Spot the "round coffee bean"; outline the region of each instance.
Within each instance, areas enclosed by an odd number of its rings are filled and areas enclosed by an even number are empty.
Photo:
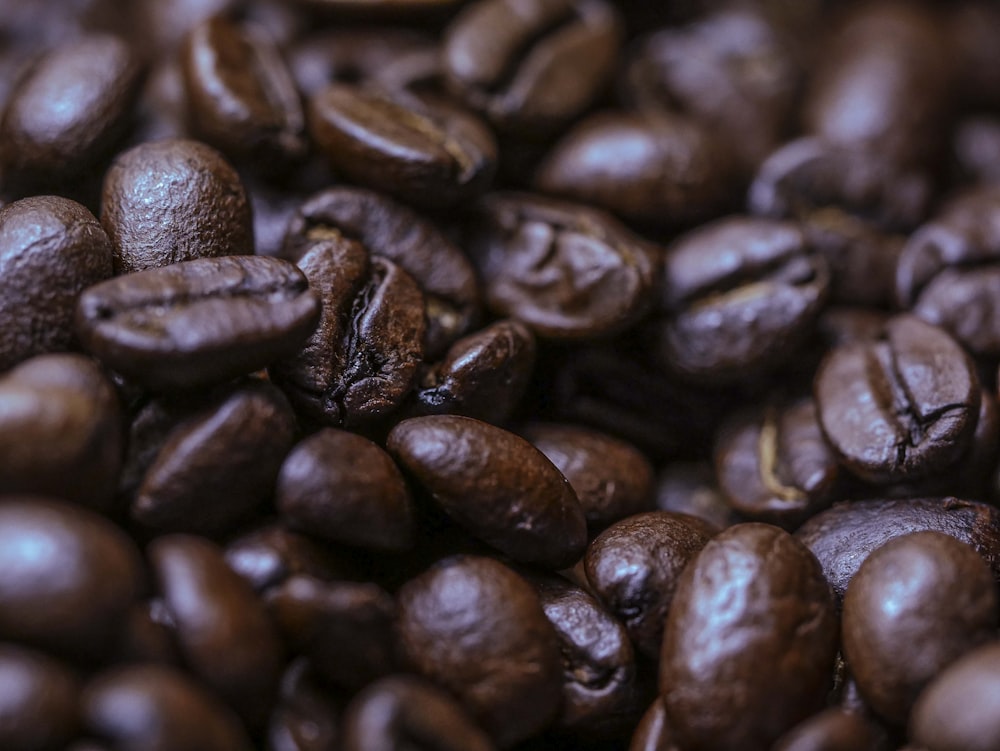
[[[5,370],[34,355],[69,350],[75,342],[72,325],[73,312],[78,298],[84,289],[112,276],[111,244],[92,213],[76,202],[55,196],[37,196],[20,200],[0,208],[0,370]]]
[[[821,707],[830,682],[837,645],[837,623],[833,599],[818,562],[808,549],[780,528],[757,523],[734,525],[711,540],[682,574],[666,624],[660,663],[660,685],[667,716],[680,746],[691,751],[759,748],[768,747],[791,727]]]
[[[522,438],[494,426],[471,418],[449,415],[435,415],[408,419],[396,425],[388,436],[387,447],[390,453],[412,474],[449,516],[470,532],[519,562],[558,568],[569,566],[578,560],[586,544],[586,523],[582,508],[568,482],[544,455]]]
[[[232,256],[189,261],[117,277],[92,287],[81,295],[76,312],[76,330],[84,346],[110,367],[154,390],[177,390],[219,383],[260,369],[297,351],[314,329],[320,312],[320,302],[305,276],[289,262],[268,257]]]
[[[104,518],[82,508],[41,499],[9,497],[0,502],[0,638],[19,641],[70,656],[99,657],[113,645],[130,606],[137,598],[142,579],[141,560],[133,542],[120,530]]]
[[[261,593],[297,574],[303,574],[323,580],[342,578],[344,565],[328,547],[301,534],[289,530],[281,524],[271,523],[241,535],[230,541],[225,548],[226,563],[250,584],[256,592]]]
[[[885,735],[877,726],[860,714],[837,708],[831,708],[819,713],[804,721],[782,736],[773,748],[773,751],[884,751],[888,745]]]
[[[269,751],[330,751],[341,748],[341,705],[334,697],[315,682],[306,659],[300,658],[291,662],[283,675],[280,696],[270,718],[267,737]]]
[[[251,207],[236,172],[217,151],[199,142],[177,139],[140,144],[118,155],[105,175],[101,204],[101,222],[111,240],[116,274],[129,273],[195,259],[253,253]]]
[[[845,658],[862,695],[871,707],[894,724],[904,724],[921,690],[948,664],[995,635],[998,622],[998,600],[992,573],[975,549],[941,532],[925,531],[898,536],[872,552],[862,564],[847,588],[843,607],[842,636]]]
[[[8,751],[60,751],[77,735],[80,694],[79,679],[70,669],[44,654],[12,645],[0,643],[0,745]]]
[[[554,719],[561,699],[560,660],[557,639],[532,587],[507,567],[490,559],[472,556],[447,558],[408,583],[398,593],[399,615],[398,626],[400,654],[415,670],[455,695],[500,746],[507,747],[540,731]]]

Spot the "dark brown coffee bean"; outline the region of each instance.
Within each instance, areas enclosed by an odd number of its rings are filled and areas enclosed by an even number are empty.
[[[586,523],[582,507],[568,482],[543,454],[522,438],[492,425],[470,418],[448,415],[436,415],[409,419],[395,425],[387,440],[387,449],[419,482],[450,517],[470,532],[519,562],[558,568],[569,566],[578,560],[586,544]]]
[[[805,546],[777,527],[757,523],[735,525],[712,539],[682,574],[666,624],[660,663],[660,685],[667,716],[680,746],[691,751],[759,748],[768,747],[791,727],[821,707],[831,678],[837,643],[837,623],[833,599],[818,562]]]
[[[419,673],[452,693],[488,732],[499,747],[507,747],[540,731],[556,717],[561,696],[561,669],[557,639],[531,585],[508,568],[495,560],[473,556],[447,558],[405,585],[398,594],[399,617],[398,626],[400,654]]]
[[[320,677],[334,685],[356,690],[391,672],[393,668],[393,628],[395,609],[392,597],[374,583],[326,582],[298,574],[268,591],[266,599],[269,614],[290,647],[297,653],[307,656],[311,666]]]
[[[1000,642],[994,641],[971,652],[951,665],[922,693],[911,716],[910,736],[919,747],[928,751],[995,751],[1000,733]]]
[[[619,521],[597,536],[588,547],[585,560],[587,579],[602,602],[623,623],[640,652],[653,659],[659,657],[667,614],[670,610],[681,573],[714,534],[715,530],[701,519],[671,512],[655,511],[635,515]]]
[[[332,695],[317,684],[310,672],[307,660],[303,658],[291,662],[283,675],[279,697],[270,717],[267,736],[269,751],[338,751],[341,747],[341,705]]]
[[[358,435],[329,428],[315,433],[302,441],[290,453],[282,466],[275,493],[276,507],[291,526],[319,537],[357,547],[391,551],[405,550],[413,545],[416,531],[416,511],[403,477],[390,457],[377,445]]]
[[[177,639],[187,666],[224,699],[252,726],[263,722],[276,691],[281,671],[281,644],[272,624],[249,584],[227,566],[221,550],[206,540],[191,536],[173,535],[156,539],[149,547],[149,554],[167,610],[176,624]]]
[[[684,378],[728,382],[775,367],[790,355],[811,330],[827,296],[830,279],[826,262],[813,253],[800,229],[791,223],[735,216],[705,225],[681,237],[666,254],[662,306],[665,316],[659,328],[657,345],[664,365]]]
[[[815,374],[814,391],[824,434],[846,467],[853,473],[871,482],[884,483],[917,479],[948,466],[960,456],[972,439],[979,409],[980,388],[972,360],[946,332],[905,314],[889,320],[880,339],[842,346],[829,353]]]
[[[773,748],[773,751],[888,751],[888,743],[884,733],[873,723],[860,714],[837,708],[830,708],[807,719],[782,736]]]
[[[661,698],[657,697],[643,716],[636,728],[632,736],[628,751],[679,751],[674,743],[666,715],[666,711]]]
[[[84,289],[112,276],[111,247],[107,236],[91,213],[81,205],[71,200],[54,196],[37,196],[20,200],[0,208],[0,354],[0,370],[5,370],[34,355],[69,350],[74,343],[72,319],[77,299]]]
[[[153,665],[137,665],[110,669],[98,675],[86,687],[83,702],[83,716],[90,733],[107,740],[116,751],[167,751],[173,749],[184,749],[188,751],[249,751],[253,746],[235,715],[212,694],[188,676],[173,668]]]
[[[105,175],[101,206],[101,222],[111,240],[116,274],[129,273],[199,258],[249,254],[254,249],[250,205],[236,172],[217,151],[196,141],[172,139],[138,145],[118,155]]]
[[[469,248],[484,280],[488,304],[495,313],[521,320],[541,336],[557,339],[595,338],[620,331],[643,315],[651,302],[654,280],[655,251],[606,214],[581,205],[522,194],[506,193],[490,195],[479,203],[468,228]]]
[[[498,129],[529,135],[549,133],[579,114],[596,98],[610,76],[622,34],[620,17],[612,6],[599,0],[534,0],[520,4],[513,0],[481,0],[464,8],[445,32],[443,53],[445,70],[453,91],[470,107],[484,113]]]
[[[266,257],[232,256],[200,259],[121,276],[89,288],[79,299],[76,315],[76,331],[83,345],[110,367],[153,389],[176,390],[219,383],[256,370],[297,351],[313,330],[320,312],[320,301],[304,274],[287,261]]]
[[[130,505],[131,518],[142,526],[153,530],[211,533],[225,530],[271,499],[282,462],[294,443],[296,432],[295,418],[290,406],[279,390],[269,384],[250,381],[221,394],[171,429],[143,476]]]
[[[359,188],[339,187],[321,191],[303,203],[289,223],[284,252],[293,261],[303,254],[311,243],[325,234],[339,233],[347,239],[357,240],[371,255],[381,256],[398,265],[412,277],[424,293],[426,326],[424,345],[427,356],[433,357],[443,354],[452,343],[472,326],[479,313],[479,291],[474,269],[461,250],[434,225],[410,209],[380,194]]]
[[[82,508],[41,499],[9,497],[0,502],[0,638],[19,641],[73,657],[100,657],[112,645],[131,605],[137,598],[142,578],[140,556],[133,542],[120,530],[104,518]]]
[[[736,182],[735,165],[726,145],[697,123],[682,116],[665,112],[603,113],[594,115],[581,122],[558,142],[540,167],[534,184],[537,190],[601,207],[627,220],[654,226],[682,226],[721,215],[734,206],[739,188]]]
[[[995,635],[998,622],[998,598],[991,570],[972,547],[938,531],[924,531],[898,536],[872,552],[863,562],[847,588],[843,606],[842,635],[845,659],[863,697],[878,713],[895,724],[904,725],[921,690],[950,663]]]
[[[287,579],[298,574],[303,574],[323,580],[342,578],[344,565],[329,547],[276,523],[270,523],[239,536],[228,543],[225,550],[226,563],[259,593],[280,584]]]
[[[43,186],[55,188],[95,166],[111,152],[127,128],[141,83],[141,66],[125,40],[107,34],[95,34],[58,47],[35,62],[12,91],[0,124],[0,164],[3,170],[3,182],[8,185],[23,185],[33,189]]]
[[[354,182],[389,193],[409,203],[429,208],[443,209],[482,194],[491,183],[497,160],[496,145],[490,130],[474,116],[457,108],[343,84],[335,84],[321,91],[312,98],[309,108],[309,127],[313,139],[334,168]]]
[[[103,510],[110,508],[122,461],[123,442],[119,404],[112,384],[92,361],[79,355],[44,355],[27,360],[0,379],[0,494],[38,494],[80,503]]]
[[[953,498],[927,498],[900,500],[873,500],[839,504],[811,518],[795,534],[819,559],[826,577],[838,598],[842,597],[850,581],[869,554],[893,538],[912,532],[927,530],[943,532],[973,547],[990,566],[996,579],[1000,581],[1000,512],[985,504]]]
[[[114,663],[156,663],[178,667],[182,662],[175,636],[176,626],[161,600],[156,599],[134,604],[130,610],[114,656]]]
[[[731,526],[739,521],[738,516],[730,505],[718,485],[714,470],[710,464],[701,462],[672,462],[663,468],[657,477],[655,493],[655,505],[659,510],[691,515],[701,519],[720,530]]]
[[[44,654],[13,645],[0,643],[0,744],[7,751],[60,751],[77,735],[80,694],[79,679],[70,669]]]
[[[187,36],[181,52],[181,61],[193,132],[236,160],[248,162],[252,167],[274,172],[287,168],[289,164],[305,156],[308,146],[305,133],[305,116],[294,81],[276,45],[265,30],[250,24],[239,24],[223,16],[215,16],[196,25]]]

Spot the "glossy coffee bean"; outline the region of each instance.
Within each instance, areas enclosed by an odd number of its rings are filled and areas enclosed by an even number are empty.
[[[76,329],[83,346],[110,367],[154,390],[176,390],[219,383],[257,370],[298,350],[315,327],[321,306],[306,277],[289,262],[267,257],[232,256],[198,259],[115,278],[87,289],[77,302]]]
[[[269,751],[334,751],[340,748],[341,728],[341,705],[333,696],[316,682],[306,659],[300,658],[290,663],[282,678],[280,694],[269,719],[267,737]]]
[[[479,0],[464,9],[445,31],[443,57],[450,88],[470,107],[485,114],[498,129],[530,135],[551,132],[580,113],[594,100],[609,77],[620,42],[621,29],[619,16],[613,7],[599,0],[534,0],[520,4],[511,0]]]
[[[844,656],[861,693],[870,706],[893,723],[903,725],[921,690],[950,663],[995,635],[999,616],[997,594],[991,570],[972,547],[938,531],[923,531],[896,537],[869,554],[850,583],[844,599],[842,628]]]
[[[410,676],[392,676],[373,684],[357,695],[344,712],[344,751],[378,751],[412,744],[421,751],[489,751],[495,747],[486,734],[474,723],[451,697],[432,685]]]
[[[5,186],[16,185],[36,190],[43,186],[52,189],[94,167],[111,152],[127,128],[141,83],[141,65],[125,40],[106,34],[94,34],[56,48],[36,61],[14,87],[0,121],[0,158]]]
[[[995,577],[1000,578],[1000,513],[994,507],[981,503],[947,497],[898,500],[872,500],[838,504],[810,519],[794,535],[811,550],[821,563],[824,574],[838,598],[843,596],[850,581],[871,552],[895,538],[908,533],[927,530],[943,532],[974,548],[992,568]]]
[[[241,534],[228,542],[225,549],[226,564],[247,581],[256,592],[261,593],[297,574],[303,574],[323,580],[341,578],[343,564],[327,546],[302,534],[290,530],[284,525],[272,522]]]
[[[408,583],[398,592],[398,643],[401,656],[416,671],[456,696],[499,746],[506,747],[531,736],[554,720],[562,694],[559,646],[552,626],[545,616],[535,592],[526,581],[498,561],[474,556],[457,556],[442,561]]]
[[[82,711],[85,724],[92,734],[109,742],[116,751],[165,751],[184,748],[188,751],[249,751],[253,746],[235,715],[210,692],[185,673],[166,666],[138,665],[110,669],[97,675],[87,686],[84,694]]]
[[[111,246],[107,236],[91,213],[77,202],[55,196],[35,196],[0,207],[0,354],[0,370],[5,370],[33,355],[69,350],[75,342],[71,320],[77,299],[84,289],[108,278],[112,273]]]
[[[606,214],[581,205],[515,193],[490,194],[478,204],[468,227],[468,247],[484,281],[487,301],[494,313],[519,319],[542,337],[564,340],[592,338],[619,332],[644,314],[652,301],[655,255],[653,250]]]
[[[279,511],[292,527],[335,542],[377,550],[400,551],[412,546],[415,538],[416,510],[402,475],[390,457],[377,445],[358,435],[327,427],[301,441],[290,453],[282,466],[275,491],[275,501]]]
[[[664,705],[660,697],[657,697],[642,716],[631,737],[628,751],[678,751],[671,734]]]
[[[912,316],[898,316],[888,321],[878,340],[845,345],[831,351],[815,373],[814,391],[823,432],[847,469],[865,480],[884,483],[917,479],[950,465],[967,448],[974,433],[980,398],[979,384],[972,361],[947,333]]]
[[[886,736],[877,726],[861,714],[845,711],[839,708],[831,708],[810,717],[782,736],[773,748],[773,751],[884,751],[888,748]]]
[[[160,599],[136,602],[130,609],[114,655],[114,663],[130,664],[154,663],[172,666],[178,666],[182,663],[175,637],[176,625]]]
[[[7,497],[0,504],[0,638],[22,642],[73,657],[98,658],[112,646],[129,608],[138,595],[142,580],[141,561],[134,543],[120,530],[103,517],[79,507],[37,498]]]
[[[582,505],[589,525],[593,527],[602,527],[626,517],[652,508],[653,468],[643,454],[626,442],[595,430],[575,425],[539,422],[529,424],[520,432],[551,461],[569,481]]]
[[[356,183],[391,194],[409,203],[429,208],[443,209],[482,194],[490,185],[496,166],[496,145],[490,130],[473,115],[454,107],[337,83],[324,89],[311,98],[309,109],[309,125],[312,138],[335,170]]]
[[[177,638],[187,667],[230,705],[251,725],[262,723],[276,692],[281,670],[282,646],[274,627],[250,586],[227,565],[221,549],[204,539],[186,535],[173,535],[156,539],[149,547],[149,554],[166,608],[176,625]]]
[[[763,524],[741,524],[730,528],[712,539],[682,574],[666,624],[660,663],[660,685],[667,716],[681,748],[718,750],[766,747],[797,723],[821,707],[830,681],[837,644],[837,624],[833,599],[818,562],[805,546],[778,528]]]
[[[659,328],[657,346],[665,366],[688,379],[726,382],[769,369],[781,363],[809,333],[827,297],[830,273],[824,260],[814,254],[799,228],[790,223],[737,216],[707,224],[683,236],[666,252],[662,306],[665,316]]]
[[[101,205],[101,222],[111,240],[116,274],[129,273],[195,259],[253,253],[253,241],[250,205],[236,172],[217,151],[199,142],[179,138],[139,144],[118,155],[105,174]]]
[[[596,537],[588,547],[585,560],[587,579],[602,602],[624,625],[639,651],[654,660],[659,655],[666,618],[670,610],[681,573],[714,534],[715,530],[702,520],[682,514],[654,511],[631,516],[616,523]]]
[[[0,381],[0,494],[34,494],[62,499],[104,510],[110,508],[122,461],[123,441],[119,403],[112,384],[96,364],[81,355],[38,355],[6,373]]]
[[[264,29],[248,24],[239,24],[223,16],[214,16],[196,25],[186,37],[181,53],[181,62],[193,133],[237,161],[249,161],[252,166],[278,172],[305,156],[308,146],[305,131],[305,115],[294,81],[275,43]]]
[[[60,751],[77,734],[80,693],[79,679],[68,667],[41,653],[10,644],[0,644],[0,746],[11,751]]]
[[[569,566],[578,560],[586,544],[586,523],[582,507],[567,480],[543,454],[519,436],[478,420],[453,415],[434,415],[405,420],[394,427],[387,440],[387,449],[430,495],[441,508],[461,526],[518,562],[557,568]]]
[[[955,662],[933,681],[921,695],[914,709],[909,726],[910,737],[922,748],[932,751],[995,751],[1000,732],[1000,644],[995,641],[980,647]]]

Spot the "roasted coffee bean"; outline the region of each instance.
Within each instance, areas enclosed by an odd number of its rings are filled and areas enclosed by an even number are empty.
[[[826,299],[830,281],[827,263],[813,253],[800,229],[791,223],[746,217],[735,217],[708,224],[681,237],[667,252],[662,302],[664,317],[658,327],[657,346],[664,365],[684,378],[725,383],[773,368],[790,356],[796,346],[809,334]]]
[[[819,425],[815,401],[806,398],[784,405],[768,404],[736,415],[720,429],[715,450],[715,466],[720,488],[733,508],[745,518],[791,528],[831,503],[838,496],[840,475],[837,457],[827,444]]]
[[[394,427],[387,439],[387,449],[431,496],[444,511],[461,526],[518,562],[557,568],[570,566],[580,558],[586,544],[586,523],[583,510],[572,488],[555,466],[539,451],[519,436],[475,419],[450,415],[434,415],[405,420]]]
[[[1000,731],[1000,642],[994,641],[971,652],[955,662],[933,681],[921,695],[912,713],[909,728],[913,742],[928,751],[996,751]]]
[[[328,428],[314,433],[295,446],[282,465],[275,492],[275,501],[279,511],[292,527],[335,542],[378,550],[401,551],[413,546],[416,527],[416,510],[403,478],[393,461],[379,446],[356,434]]]
[[[160,531],[216,533],[227,529],[270,500],[282,462],[294,443],[296,431],[295,417],[289,404],[279,390],[269,384],[251,381],[225,391],[193,414],[187,415],[171,429],[146,470],[131,502],[130,511],[132,519],[145,528]]]
[[[908,533],[927,530],[943,532],[973,547],[990,566],[996,579],[1000,581],[1000,512],[985,504],[953,498],[926,498],[901,500],[873,500],[837,504],[807,521],[796,533],[796,537],[812,551],[821,563],[824,574],[838,598],[842,597],[850,581],[869,554],[892,539]]]
[[[843,608],[843,649],[850,671],[867,703],[885,718],[898,725],[905,724],[911,708],[923,688],[946,666],[995,635],[998,622],[998,598],[991,570],[974,548],[941,532],[926,531],[897,536],[872,552],[863,562],[847,588]]]
[[[14,87],[0,121],[0,163],[4,186],[36,190],[41,187],[54,188],[94,167],[111,152],[126,130],[141,84],[141,65],[125,40],[107,34],[95,34],[61,46],[38,59]]]
[[[309,125],[312,138],[335,170],[357,183],[389,193],[409,203],[429,208],[443,209],[480,195],[489,187],[496,167],[496,145],[490,130],[474,116],[450,105],[432,103],[345,84],[334,84],[317,93],[309,103]]]
[[[653,469],[649,462],[637,449],[625,442],[589,428],[565,424],[545,423],[531,423],[522,430],[522,434],[552,462],[566,478],[574,490],[582,506],[589,525],[593,527],[602,527],[626,517],[652,508]]]
[[[478,0],[460,12],[445,32],[443,55],[445,69],[452,90],[470,107],[484,113],[498,129],[531,136],[551,132],[580,113],[595,99],[610,76],[622,35],[621,21],[614,7],[599,0],[532,0],[523,4],[510,0]]]
[[[0,370],[5,370],[34,355],[69,350],[74,343],[72,319],[78,297],[84,289],[112,276],[111,244],[94,216],[79,203],[55,196],[37,196],[20,200],[0,208],[0,354]]]
[[[235,715],[212,694],[187,675],[174,668],[152,665],[137,665],[110,669],[96,676],[85,688],[82,712],[85,724],[91,733],[108,741],[116,751],[166,751],[170,749],[184,749],[188,751],[249,751],[253,746]]]
[[[8,751],[60,751],[77,735],[80,694],[79,679],[68,667],[41,653],[14,645],[0,643],[0,745]]]
[[[888,751],[888,741],[884,733],[873,723],[860,714],[843,710],[839,708],[830,708],[807,719],[785,734],[781,738],[773,747],[773,751]]]
[[[424,293],[426,328],[424,343],[425,352],[430,357],[442,355],[453,342],[470,328],[479,316],[479,291],[474,269],[461,250],[428,220],[406,207],[380,194],[359,188],[339,187],[321,191],[303,203],[289,223],[284,251],[286,257],[296,261],[316,240],[341,234],[344,239],[357,241],[372,255],[381,256],[398,265],[412,277]]]
[[[632,736],[628,751],[677,751],[677,747],[673,741],[668,722],[664,705],[660,697],[657,697],[640,720]]]
[[[176,625],[160,599],[134,604],[129,611],[125,625],[117,646],[113,661],[117,663],[157,663],[166,665],[177,666],[182,663],[175,637]]]
[[[654,511],[631,516],[616,523],[595,538],[587,549],[585,561],[587,579],[602,602],[622,622],[639,651],[654,660],[659,656],[666,617],[670,610],[681,573],[715,533],[714,528],[700,519],[682,514]]]
[[[195,259],[253,253],[251,209],[243,187],[236,172],[217,151],[196,141],[170,139],[138,145],[118,155],[105,175],[101,204],[101,222],[111,240],[116,274],[129,273]]]
[[[103,517],[79,507],[31,497],[6,497],[0,504],[0,639],[14,640],[72,657],[99,658],[112,646],[129,609],[138,596],[142,578],[140,557],[134,543],[120,530]]]
[[[605,213],[581,205],[522,194],[506,193],[489,195],[478,204],[468,227],[469,249],[484,281],[488,304],[495,313],[519,319],[543,337],[555,339],[579,339],[599,337],[618,332],[642,317],[652,301],[656,252]]]
[[[298,574],[267,592],[266,602],[269,614],[290,647],[297,653],[307,656],[311,666],[319,676],[331,684],[352,689],[360,688],[393,671],[393,625],[395,609],[392,597],[374,583],[326,582]]]
[[[282,678],[280,694],[269,721],[267,736],[269,751],[335,751],[340,748],[341,728],[341,705],[332,695],[317,684],[310,672],[307,659],[301,658],[290,663]]]
[[[345,711],[343,751],[376,751],[407,746],[424,751],[491,751],[494,747],[488,736],[472,721],[450,696],[431,685],[410,676],[392,676],[373,684],[357,695]]]
[[[248,24],[238,24],[223,16],[215,16],[194,27],[186,39],[180,56],[193,132],[237,161],[248,161],[252,166],[272,171],[281,171],[306,155],[308,147],[305,132],[305,115],[294,81],[275,44],[264,29]]]
[[[971,442],[979,410],[980,388],[973,363],[961,347],[946,332],[905,314],[889,320],[878,340],[845,345],[832,350],[816,372],[814,390],[823,432],[847,469],[870,482],[885,483],[917,479],[942,469],[956,460]]]
[[[737,186],[733,159],[725,145],[704,128],[682,116],[664,112],[602,113],[587,118],[563,137],[555,146],[540,167],[534,184],[537,190],[601,207],[627,220],[650,226],[682,226],[721,215],[736,205]]]
[[[561,669],[558,643],[552,626],[545,616],[535,592],[526,581],[498,561],[474,556],[457,556],[442,561],[409,582],[399,592],[398,644],[401,656],[412,668],[457,697],[500,747],[507,747],[538,732],[555,719],[561,697]]]
[[[76,331],[84,346],[110,367],[154,390],[175,390],[215,384],[255,371],[297,351],[315,328],[321,304],[305,275],[285,260],[264,257],[232,256],[189,261],[117,277],[87,289],[79,299],[76,313]]]
[[[712,538],[681,576],[666,623],[660,662],[660,686],[669,722],[680,746],[691,751],[766,748],[797,723],[821,707],[831,677],[837,644],[837,623],[833,599],[818,562],[805,546],[777,527],[757,523],[737,525]]]
[[[226,563],[258,592],[263,592],[298,574],[303,574],[323,580],[342,578],[344,564],[330,549],[302,534],[294,532],[277,523],[271,523],[238,536],[227,544],[225,551]]]
[[[149,554],[167,610],[175,623],[177,638],[187,667],[225,700],[253,727],[263,722],[276,692],[281,670],[282,647],[273,625],[248,583],[227,566],[221,549],[204,539],[192,536],[173,535],[156,539],[149,547]]]
[[[92,361],[79,355],[40,355],[24,362],[0,378],[0,494],[38,494],[80,503],[102,510],[110,509],[122,461],[123,442],[119,404],[112,384]]]
[[[672,462],[663,468],[657,477],[655,492],[655,505],[658,510],[690,515],[701,519],[720,531],[738,522],[738,516],[730,505],[719,487],[712,466],[706,462]]]
[[[529,384],[535,364],[536,340],[530,329],[515,320],[501,320],[455,342],[441,361],[424,368],[419,376],[407,411],[413,415],[454,414],[471,417],[495,424],[501,424],[509,418],[519,403]]]

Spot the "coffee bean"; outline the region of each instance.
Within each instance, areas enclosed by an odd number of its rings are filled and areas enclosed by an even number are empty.
[[[13,645],[0,643],[0,744],[10,751],[60,751],[77,734],[80,693],[79,679],[68,667],[41,653]]]
[[[283,675],[279,699],[270,717],[267,738],[269,751],[329,751],[340,748],[341,707],[331,694],[318,685],[310,673],[308,663],[304,658],[291,662]]]
[[[674,743],[667,718],[665,708],[661,699],[657,697],[643,716],[633,733],[629,747],[629,751],[677,751],[677,747]]]
[[[68,350],[75,344],[72,319],[77,299],[84,289],[112,276],[111,244],[96,219],[85,207],[71,200],[54,196],[37,196],[20,200],[0,208],[0,350],[0,370],[5,370],[34,355]]]
[[[819,713],[804,721],[782,736],[774,747],[774,751],[884,751],[888,748],[884,732],[862,715],[837,708],[831,708]]]
[[[225,548],[226,561],[230,568],[241,575],[259,594],[297,574],[303,574],[323,580],[342,578],[344,565],[330,549],[304,535],[292,531],[277,523],[270,523],[247,532],[230,541]]]
[[[387,449],[449,515],[464,528],[517,561],[555,568],[572,565],[581,555],[586,544],[586,523],[582,507],[568,482],[543,454],[522,438],[484,422],[453,415],[435,415],[409,419],[397,424],[387,439]]]
[[[1000,124],[995,117],[986,115],[980,116],[972,115],[961,120],[955,127],[952,143],[952,152],[963,176],[969,178],[970,183],[985,183],[996,182],[1000,176]]]
[[[821,707],[831,677],[837,644],[837,623],[832,596],[818,562],[805,546],[777,527],[757,523],[737,525],[712,538],[681,576],[666,623],[660,662],[660,685],[667,716],[680,746],[693,751],[768,747],[791,727]]]
[[[161,600],[155,599],[135,604],[130,608],[116,651],[114,662],[121,663],[156,663],[178,667],[182,662],[175,636],[176,626]]]
[[[236,172],[216,150],[198,142],[178,138],[138,145],[118,155],[105,175],[101,204],[101,222],[111,240],[116,274],[129,273],[200,258],[247,254],[254,252],[251,211],[244,189]]]
[[[199,259],[118,277],[90,288],[81,295],[76,312],[76,331],[85,347],[112,368],[155,390],[176,390],[219,383],[256,370],[297,351],[315,326],[319,312],[318,294],[309,289],[309,281],[298,269],[283,260],[263,257],[233,256]]]
[[[814,390],[823,432],[847,469],[868,481],[884,483],[916,479],[942,469],[956,460],[970,443],[979,409],[980,391],[974,365],[959,345],[944,331],[910,316],[899,316],[888,321],[878,340],[845,345],[831,351],[816,372]]]
[[[709,463],[692,462],[674,462],[665,466],[657,476],[655,494],[655,505],[660,510],[690,515],[701,519],[720,531],[736,523],[739,519],[718,485],[714,470]]]
[[[412,668],[456,696],[499,746],[506,747],[525,739],[547,726],[555,717],[561,697],[560,662],[557,638],[531,586],[507,567],[490,559],[473,556],[447,558],[406,584],[398,594],[399,616],[398,627],[400,655]]]
[[[844,654],[859,690],[871,707],[892,722],[903,726],[920,691],[950,663],[995,635],[998,622],[998,596],[990,568],[972,547],[938,531],[923,531],[898,536],[875,550],[865,559],[848,586],[844,600],[842,625]]]

